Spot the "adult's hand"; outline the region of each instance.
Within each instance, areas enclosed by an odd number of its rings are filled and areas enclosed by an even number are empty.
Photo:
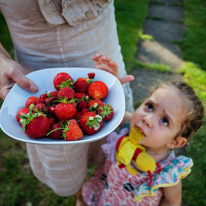
[[[25,71],[21,65],[17,62],[11,59],[7,52],[6,52],[0,44],[0,96],[2,99],[6,99],[5,98],[12,87],[15,83],[19,84],[21,87],[31,92],[36,92],[38,91],[38,87],[37,86],[33,81],[29,79],[24,75],[24,71]]]

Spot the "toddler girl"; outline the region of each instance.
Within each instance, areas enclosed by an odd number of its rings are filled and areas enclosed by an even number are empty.
[[[192,159],[184,156],[175,156],[174,150],[184,146],[194,133],[199,129],[203,122],[204,107],[190,86],[182,82],[169,82],[158,86],[150,95],[136,110],[133,114],[125,112],[123,123],[119,129],[108,136],[107,143],[102,146],[107,158],[95,173],[83,186],[81,192],[83,201],[82,205],[105,206],[120,206],[118,205],[130,206],[139,205],[137,206],[172,205],[181,205],[181,198],[182,188],[181,179],[185,178],[190,173],[190,169],[193,165]],[[117,147],[117,143],[120,138],[124,136],[128,136],[130,129],[137,127],[143,132],[143,138],[138,142],[155,161],[158,166],[150,175],[146,172],[141,171],[138,167],[134,158],[131,159],[130,166],[137,173],[131,174],[127,168],[117,164],[115,154]]]

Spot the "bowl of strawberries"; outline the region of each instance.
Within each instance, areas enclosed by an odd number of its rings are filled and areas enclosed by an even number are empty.
[[[86,68],[48,68],[30,73],[26,76],[34,81],[40,89],[37,93],[31,93],[23,89],[17,84],[12,88],[3,103],[0,112],[0,125],[2,130],[9,136],[17,140],[29,143],[46,144],[75,144],[96,141],[106,136],[118,127],[123,118],[125,109],[125,101],[123,89],[121,84],[117,78],[111,74],[102,70]]]

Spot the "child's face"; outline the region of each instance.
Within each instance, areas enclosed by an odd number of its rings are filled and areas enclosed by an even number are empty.
[[[140,141],[139,143],[144,146],[149,148],[160,149],[166,148],[171,141],[174,141],[174,139],[180,130],[182,125],[183,120],[186,115],[186,111],[184,101],[181,97],[177,88],[169,86],[164,86],[166,87],[159,88],[136,110],[131,119],[130,124],[130,128],[137,126],[142,129],[145,135]]]

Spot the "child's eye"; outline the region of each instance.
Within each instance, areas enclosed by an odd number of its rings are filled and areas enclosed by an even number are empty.
[[[151,103],[147,103],[146,106],[146,107],[149,111],[153,111],[154,109],[153,105]]]
[[[168,126],[169,124],[169,120],[165,117],[161,118],[160,122],[161,121],[163,125]]]

